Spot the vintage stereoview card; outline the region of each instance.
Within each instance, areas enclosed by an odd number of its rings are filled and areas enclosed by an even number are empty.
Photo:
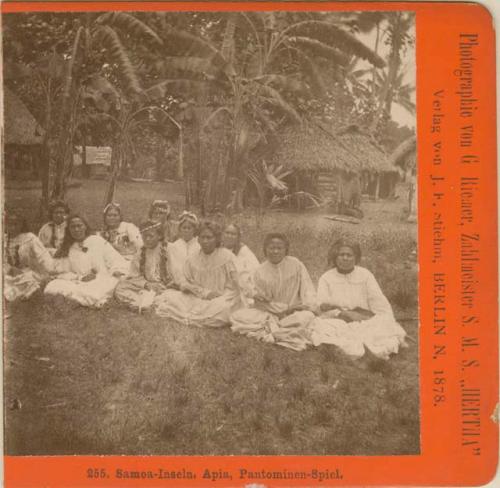
[[[410,485],[482,485],[494,477],[498,456],[498,336],[495,36],[491,14],[481,4],[445,2],[6,2],[2,4],[2,88],[4,471],[5,487],[250,487]]]

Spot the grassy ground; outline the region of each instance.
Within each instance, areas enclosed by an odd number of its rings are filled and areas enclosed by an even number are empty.
[[[136,315],[111,302],[105,310],[95,311],[38,295],[28,301],[14,305],[12,317],[5,322],[5,371],[6,453],[11,454],[360,454],[414,454],[419,452],[419,435],[417,286],[415,258],[415,226],[399,220],[403,201],[365,204],[366,218],[360,226],[329,221],[320,214],[268,213],[260,220],[250,213],[237,217],[245,233],[245,241],[262,257],[260,248],[263,234],[271,229],[285,231],[292,240],[292,253],[305,262],[315,282],[324,270],[327,245],[341,235],[353,235],[360,240],[364,250],[363,265],[372,270],[391,301],[400,322],[414,340],[409,347],[386,363],[368,355],[360,361],[352,361],[333,346],[323,346],[300,353],[237,336],[227,330],[203,330],[189,328],[152,315]],[[141,221],[152,198],[168,198],[179,211],[183,202],[174,185],[125,183],[119,185],[117,199],[124,206],[128,220]],[[70,191],[69,202],[73,207],[84,209],[92,224],[99,227],[104,183],[92,181]],[[15,203],[34,220],[39,189],[7,190],[7,203]]]

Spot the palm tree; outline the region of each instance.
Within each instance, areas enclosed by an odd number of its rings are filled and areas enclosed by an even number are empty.
[[[150,92],[161,89],[165,95],[169,88],[182,80],[197,80],[218,90],[220,95],[219,102],[215,104],[213,114],[202,124],[205,128],[223,114],[230,120],[230,154],[225,172],[225,201],[231,193],[229,182],[231,178],[244,183],[252,163],[249,159],[253,148],[261,141],[272,136],[280,126],[287,123],[300,122],[307,111],[304,101],[312,97],[321,97],[327,90],[323,73],[326,64],[330,70],[339,69],[349,63],[354,56],[364,59],[379,67],[384,66],[384,61],[340,24],[323,18],[321,14],[315,15],[295,13],[255,12],[234,12],[211,22],[211,29],[215,23],[218,30],[211,39],[175,28],[168,23],[168,14],[161,14],[162,28],[158,30],[165,44],[181,39],[183,44],[178,52],[159,60],[154,66],[155,71],[168,78],[145,92]],[[243,190],[241,185],[236,191],[240,196]],[[206,90],[203,96],[208,97]]]
[[[52,197],[60,199],[64,196],[67,176],[70,164],[72,143],[78,112],[82,105],[81,99],[85,84],[91,76],[100,71],[105,63],[110,67],[121,85],[123,90],[131,100],[137,99],[142,91],[140,82],[120,35],[120,31],[125,31],[126,35],[140,39],[144,39],[158,46],[162,44],[161,40],[150,27],[133,15],[123,12],[109,12],[104,14],[86,13],[75,20],[75,31],[70,51],[67,55],[67,60],[61,100],[60,121],[60,131],[56,159],[56,174]]]
[[[386,42],[390,47],[390,51],[388,59],[388,66],[387,73],[380,91],[377,110],[373,119],[370,130],[375,131],[381,119],[385,116],[390,117],[390,109],[394,98],[397,79],[401,69],[401,57],[404,49],[414,41],[409,33],[410,29],[414,22],[414,14],[407,12],[388,12],[387,17],[388,25],[386,31]]]

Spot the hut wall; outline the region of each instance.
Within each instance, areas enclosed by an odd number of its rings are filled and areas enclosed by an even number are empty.
[[[4,150],[4,164],[5,176],[7,179],[24,180],[37,179],[40,173],[39,169],[41,161],[41,149],[40,145],[6,144]]]
[[[338,187],[338,171],[322,171],[318,173],[317,184],[318,193],[321,198],[325,200],[337,201],[338,197],[339,188]]]

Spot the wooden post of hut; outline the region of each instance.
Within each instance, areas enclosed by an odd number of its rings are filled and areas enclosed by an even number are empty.
[[[374,200],[377,201],[379,197],[380,185],[380,173],[377,172],[376,175],[376,183],[374,195]]]

